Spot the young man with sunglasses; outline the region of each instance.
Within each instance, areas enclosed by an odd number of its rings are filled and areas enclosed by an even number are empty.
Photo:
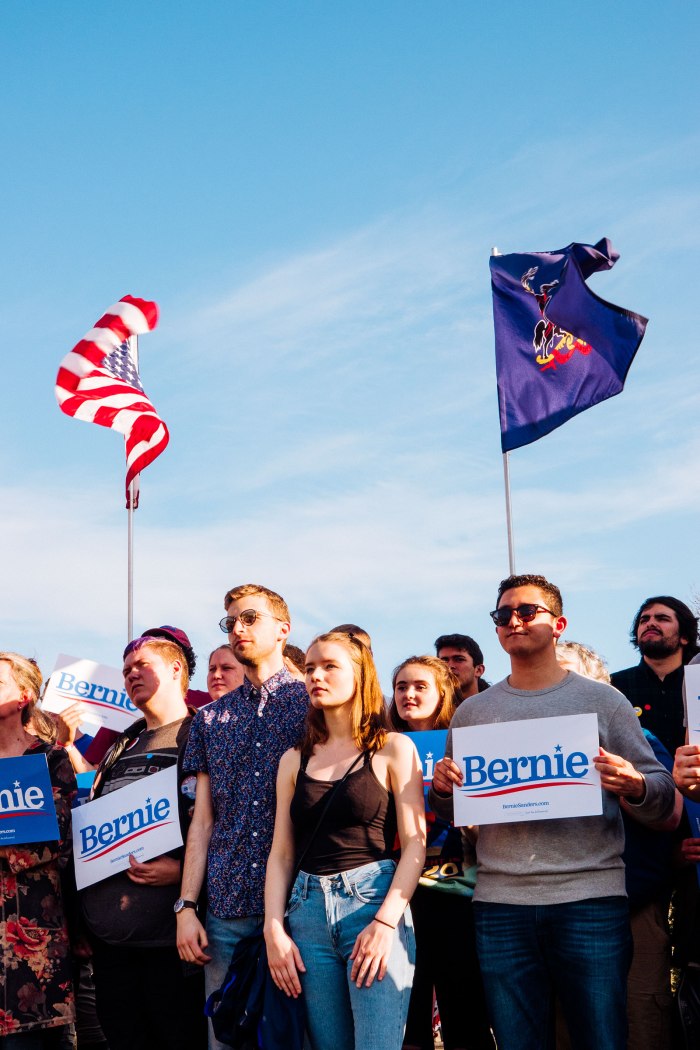
[[[262,917],[266,862],[271,845],[275,811],[275,785],[278,762],[284,752],[299,742],[309,702],[305,686],[286,669],[282,653],[291,628],[287,605],[277,593],[259,585],[249,584],[230,589],[224,600],[226,615],[218,625],[227,636],[236,658],[245,668],[243,685],[199,712],[194,719],[185,759],[186,769],[197,774],[195,810],[187,842],[180,898],[176,906],[180,958],[204,966],[207,996],[223,982],[235,943],[254,929]],[[200,921],[194,906],[206,877],[208,901],[206,930]],[[210,1030],[210,1048],[220,1047]]]
[[[500,643],[510,657],[512,674],[483,694],[464,700],[454,717],[450,728],[594,712],[598,719],[600,755],[593,760],[601,776],[604,812],[599,816],[482,825],[477,838],[478,874],[474,902],[478,952],[497,1045],[512,1050],[544,1050],[549,1044],[552,1003],[556,994],[577,1047],[595,1050],[623,1050],[626,1044],[626,982],[631,946],[623,860],[624,836],[619,802],[623,798],[642,822],[653,823],[670,817],[674,804],[674,787],[669,772],[657,762],[626,699],[608,685],[566,671],[557,663],[554,646],[566,626],[559,589],[541,576],[521,575],[502,580],[493,617]],[[450,730],[446,756],[436,767],[430,797],[432,807],[441,817],[452,817],[452,786],[462,784],[461,770],[452,759],[452,735]]]

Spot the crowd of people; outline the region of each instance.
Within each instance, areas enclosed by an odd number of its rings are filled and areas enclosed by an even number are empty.
[[[291,617],[283,597],[264,586],[248,584],[227,591],[221,628],[228,640],[210,653],[206,692],[189,688],[197,660],[184,630],[166,624],[131,641],[123,653],[124,688],[139,715],[125,732],[87,735],[80,703],[51,716],[40,707],[41,674],[34,661],[0,651],[0,758],[46,755],[61,840],[0,847],[1,1050],[147,1050],[219,1050],[222,1046],[204,1015],[204,1001],[223,986],[233,951],[258,928],[264,935],[270,979],[286,998],[302,1001],[307,1045],[313,1050],[432,1050],[436,1006],[445,1050],[671,1050],[693,1044],[675,1019],[671,972],[682,979],[700,959],[697,904],[700,839],[691,834],[681,797],[700,800],[700,747],[685,742],[684,667],[698,658],[698,620],[686,604],[669,595],[646,598],[633,620],[631,635],[640,663],[610,675],[596,652],[562,638],[567,625],[560,590],[542,576],[520,575],[501,581],[492,618],[511,668],[506,680],[488,685],[482,651],[472,637],[457,633],[439,636],[434,653],[407,656],[393,673],[391,698],[382,695],[368,633],[353,623],[340,624],[315,638],[305,652],[289,644]],[[601,814],[454,827],[453,800],[465,776],[453,756],[454,729],[577,714],[597,715]],[[143,862],[130,855],[128,868],[77,891],[71,858],[71,810],[76,801],[76,774],[92,774],[91,801],[175,766],[183,847]],[[446,729],[446,753],[435,762],[430,784],[409,734]]]

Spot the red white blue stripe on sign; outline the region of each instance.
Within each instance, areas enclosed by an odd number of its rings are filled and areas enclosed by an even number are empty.
[[[19,843],[55,841],[60,838],[46,756],[42,754],[0,759],[0,846]]]

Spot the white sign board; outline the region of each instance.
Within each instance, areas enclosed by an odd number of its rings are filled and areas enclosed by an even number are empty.
[[[602,814],[602,794],[599,774],[591,760],[600,753],[597,714],[582,714],[481,725],[454,729],[452,734],[453,756],[464,776],[463,786],[454,788],[454,823],[459,826],[527,821]]]
[[[47,711],[59,713],[76,702],[81,702],[84,710],[84,722],[94,726],[105,727],[122,733],[140,715],[137,709],[130,701],[125,691],[122,671],[93,661],[60,654],[49,680],[41,706]]]
[[[177,767],[173,766],[143,778],[128,786],[112,792],[73,810],[73,846],[77,888],[81,889],[129,868],[129,855],[140,863],[158,856],[183,845],[178,812]]]
[[[688,743],[693,744],[700,744],[700,664],[686,666],[684,672],[685,677],[686,717],[688,733]]]

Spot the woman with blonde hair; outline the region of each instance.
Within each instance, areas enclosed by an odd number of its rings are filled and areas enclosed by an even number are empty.
[[[312,1050],[399,1050],[402,1043],[414,967],[414,939],[408,903],[417,884],[424,858],[425,831],[421,773],[416,752],[408,740],[387,730],[385,706],[371,654],[361,642],[345,633],[332,632],[319,636],[306,652],[306,685],[311,704],[302,745],[283,754],[278,773],[275,830],[265,886],[265,934],[270,970],[275,984],[292,997],[304,992],[308,1033]],[[397,866],[392,857],[397,830],[402,852]],[[296,868],[298,872],[289,895],[289,884]]]
[[[71,859],[71,804],[76,792],[75,776],[64,748],[55,745],[55,725],[36,705],[43,676],[35,662],[13,652],[0,653],[0,759],[37,755],[46,755],[59,829],[59,840],[0,846],[0,950],[1,954],[0,1043],[4,1050],[42,1050],[58,1046],[66,1026],[74,1020],[70,950],[61,894],[61,873]]]

